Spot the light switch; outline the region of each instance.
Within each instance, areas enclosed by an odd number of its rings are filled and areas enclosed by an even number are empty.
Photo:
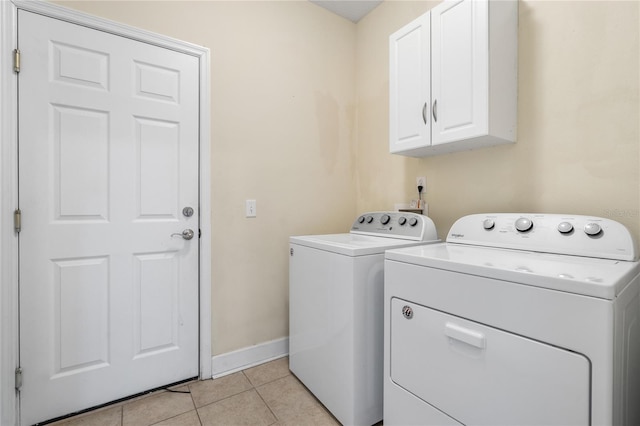
[[[256,217],[256,200],[246,200],[246,216],[247,218]]]

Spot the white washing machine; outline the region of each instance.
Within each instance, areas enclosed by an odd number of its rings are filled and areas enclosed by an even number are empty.
[[[428,217],[411,213],[389,212],[374,212],[361,215],[355,221],[349,233],[290,237],[290,313],[289,368],[341,423],[347,425],[370,425],[382,420],[383,377],[383,279],[384,253],[386,249],[419,245],[438,241],[434,223]]]
[[[483,214],[463,217],[452,226],[445,243],[386,252],[385,276],[384,425],[640,425],[640,267],[637,248],[628,230],[616,221],[595,217],[542,214]]]

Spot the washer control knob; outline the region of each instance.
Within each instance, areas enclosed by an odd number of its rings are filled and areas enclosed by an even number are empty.
[[[362,224],[363,222],[364,224],[365,218],[364,216],[360,216],[358,219],[358,223]]]
[[[490,230],[494,228],[495,227],[495,223],[493,219],[485,219],[483,222],[483,228],[486,230]]]
[[[601,233],[602,231],[601,226],[596,223],[589,223],[585,225],[584,230],[585,233],[590,236],[595,236]]]
[[[417,225],[418,221],[418,219],[414,217],[410,219],[409,220],[409,225],[413,227]]]
[[[373,222],[373,217],[371,216],[367,216],[366,218],[366,222],[369,223],[369,224]]]
[[[522,217],[518,219],[517,219],[515,223],[515,227],[517,231],[522,232],[526,232],[532,229],[533,225],[533,223],[530,218]]]
[[[383,225],[384,225],[388,224],[390,220],[390,216],[386,214],[383,214],[380,220]]]
[[[399,218],[398,223],[402,226],[406,224],[407,220],[404,216],[403,216]]]
[[[572,224],[568,222],[561,222],[558,226],[557,228],[560,233],[565,234],[571,233],[573,230],[574,229]]]

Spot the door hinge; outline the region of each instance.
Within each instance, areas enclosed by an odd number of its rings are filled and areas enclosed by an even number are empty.
[[[201,229],[198,229],[198,238],[200,239],[202,234]]]
[[[14,228],[16,233],[20,233],[21,231],[21,211],[20,209],[16,209],[14,212]]]
[[[15,370],[15,390],[20,391],[22,387],[23,377],[23,372],[21,367],[17,367]]]
[[[13,53],[14,59],[14,64],[13,68],[15,73],[19,73],[21,65],[20,64],[20,60],[21,54],[19,49],[14,49]]]

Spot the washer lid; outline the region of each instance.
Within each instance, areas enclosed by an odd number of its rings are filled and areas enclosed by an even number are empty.
[[[640,273],[640,262],[625,261],[543,253],[445,243],[387,251],[385,258],[389,260],[441,269],[500,280],[611,300],[615,298],[629,282]]]
[[[336,234],[297,236],[290,237],[290,243],[332,252],[348,256],[360,256],[384,253],[386,249],[414,246],[420,244],[425,244],[429,242],[419,241],[355,234],[348,234]]]

